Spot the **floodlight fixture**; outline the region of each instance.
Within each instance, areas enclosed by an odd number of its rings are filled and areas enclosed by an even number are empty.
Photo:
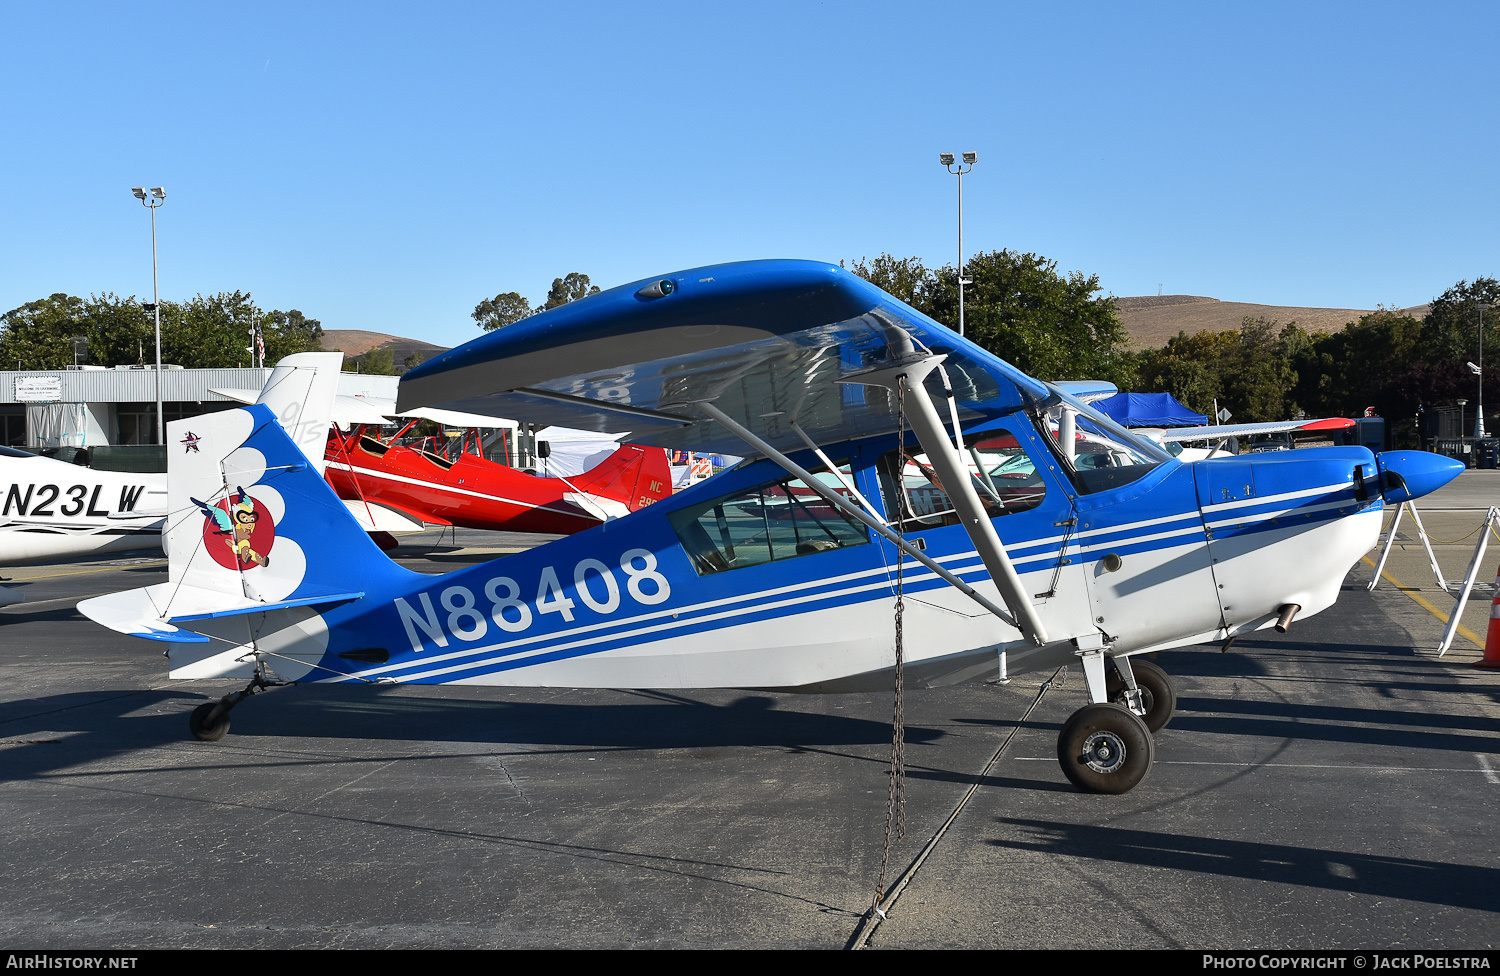
[[[157,266],[157,252],[155,210],[164,204],[165,192],[163,187],[151,187],[150,194],[152,199],[148,199],[146,189],[142,187],[132,187],[132,194],[146,207],[151,211],[153,278],[153,301],[149,307],[155,318],[156,399],[156,443],[165,444],[161,381],[161,352],[159,286]]]
[[[1478,354],[1479,366],[1470,365],[1478,379],[1478,400],[1476,412],[1476,437],[1485,437],[1487,433],[1484,426],[1483,401],[1483,384],[1482,369],[1484,358],[1483,331],[1483,313],[1491,308],[1490,304],[1481,302],[1476,304],[1478,315]]]
[[[940,163],[952,174],[958,176],[958,253],[957,276],[959,307],[958,331],[960,336],[964,335],[964,287],[973,282],[964,274],[964,261],[962,211],[962,177],[972,169],[977,159],[977,152],[969,151],[961,154],[962,162],[955,166],[955,153],[940,153]]]

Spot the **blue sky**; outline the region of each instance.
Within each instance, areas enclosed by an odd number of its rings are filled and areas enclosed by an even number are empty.
[[[0,254],[0,312],[54,292],[150,295],[150,221],[128,188],[163,184],[169,199],[158,215],[162,297],[242,289],[265,308],[298,308],[332,328],[364,328],[454,345],[478,334],[468,314],[480,299],[512,289],[538,301],[554,277],[579,270],[604,287],[697,265],[759,257],[854,259],[886,252],[939,264],[955,260],[955,181],[936,162],[939,151],[977,150],[980,162],[965,182],[965,250],[1019,248],[1093,275],[1114,295],[1189,293],[1240,301],[1353,308],[1426,302],[1459,279],[1500,273],[1491,213],[1496,180],[1500,5],[1340,3],[699,3],[674,4],[10,4],[0,8],[3,168],[10,191]]]

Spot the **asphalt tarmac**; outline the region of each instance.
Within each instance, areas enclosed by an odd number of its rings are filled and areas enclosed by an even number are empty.
[[[1120,798],[1078,794],[1054,761],[1056,730],[1086,698],[1078,670],[906,694],[905,836],[891,846],[887,919],[867,918],[885,852],[891,695],[802,696],[724,691],[694,693],[398,687],[291,687],[259,695],[236,708],[229,736],[213,745],[190,738],[188,711],[233,689],[227,682],[168,682],[158,645],[108,632],[75,612],[78,598],[164,580],[159,553],[10,570],[30,601],[0,610],[0,811],[5,879],[0,945],[21,948],[961,948],[1486,949],[1499,942],[1500,673],[1470,667],[1481,651],[1466,637],[1438,660],[1444,600],[1418,540],[1403,533],[1382,586],[1368,592],[1372,563],[1356,566],[1335,609],[1233,646],[1164,651],[1156,661],[1176,679],[1180,709],[1157,738],[1157,765],[1139,788]],[[1427,502],[1424,524],[1444,542],[1479,525],[1490,499],[1500,501],[1500,472],[1471,472]],[[437,572],[528,544],[527,538],[464,532],[418,539],[398,556],[415,569]],[[1463,573],[1474,535],[1436,550],[1450,580]],[[1490,593],[1463,617],[1482,642]]]

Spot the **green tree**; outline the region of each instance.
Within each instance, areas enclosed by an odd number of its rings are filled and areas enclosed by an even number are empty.
[[[510,325],[533,314],[529,301],[515,291],[498,294],[493,298],[482,301],[476,306],[471,316],[486,332]]]
[[[1139,385],[1142,389],[1168,392],[1195,411],[1211,415],[1216,400],[1221,408],[1230,408],[1236,422],[1276,421],[1296,415],[1299,407],[1294,397],[1299,375],[1293,361],[1308,357],[1313,338],[1293,323],[1279,328],[1276,322],[1246,316],[1239,330],[1203,331],[1191,336],[1181,332],[1160,349],[1147,351],[1140,358]]]
[[[588,275],[572,271],[563,277],[555,278],[544,302],[534,309],[525,297],[514,291],[499,294],[476,305],[471,317],[487,332],[513,324],[538,312],[549,310],[590,295],[600,293],[600,288],[591,284]]]
[[[1134,381],[1137,360],[1124,348],[1127,338],[1112,297],[1100,296],[1099,278],[1075,272],[1065,276],[1057,271],[1056,262],[1037,255],[1002,250],[975,254],[965,265],[972,284],[965,288],[965,337],[1030,374],[1045,379],[1104,379],[1126,388]],[[956,329],[958,324],[958,295],[955,268],[926,269],[917,258],[896,258],[885,253],[872,261],[860,260],[849,269],[936,320]]]
[[[1496,324],[1500,324],[1500,282],[1493,278],[1480,277],[1471,282],[1460,281],[1433,301],[1423,323],[1422,340],[1424,358],[1432,364],[1447,359],[1461,362],[1475,358],[1478,351],[1479,304],[1486,304],[1496,308],[1486,317]],[[1494,337],[1485,340],[1486,352],[1500,343]]]
[[[301,311],[294,309],[286,312],[274,310],[261,316],[262,332],[266,347],[266,363],[273,364],[285,356],[300,352],[322,351],[323,330],[320,321],[305,316]]]
[[[383,345],[370,350],[364,354],[353,359],[357,370],[362,373],[381,375],[395,375],[394,349],[388,345]]]
[[[922,310],[932,306],[931,292],[936,288],[936,275],[923,266],[918,258],[896,258],[888,254],[882,254],[869,262],[863,258],[852,265],[851,271],[914,308]]]
[[[59,293],[14,309],[0,317],[0,364],[22,363],[26,368],[57,369],[73,363],[72,337],[81,335],[90,339],[89,358],[92,365],[126,365],[154,363],[155,317],[136,297],[122,298],[109,293],[84,299]],[[188,302],[161,302],[162,362],[193,368],[232,366],[249,362],[251,325],[261,322],[268,363],[291,353],[320,349],[322,328],[316,320],[306,318],[300,311],[263,313],[246,293],[235,291],[209,296],[198,295]]]
[[[252,327],[262,315],[247,293],[236,291],[206,297],[201,295],[184,304],[163,304],[163,361],[179,364],[189,368],[203,368],[221,366],[240,361],[242,354],[249,362]]]
[[[554,279],[546,300],[539,310],[548,310],[600,292],[599,287],[591,285],[588,275],[571,271],[564,277]]]

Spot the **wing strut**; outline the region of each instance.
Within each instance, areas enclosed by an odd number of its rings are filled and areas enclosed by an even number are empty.
[[[1006,604],[1020,623],[1019,629],[1028,640],[1039,647],[1048,641],[1046,629],[1032,605],[980,499],[967,466],[951,441],[924,385],[927,374],[939,367],[945,356],[928,354],[918,358],[860,373],[847,374],[837,382],[885,387],[894,391],[904,377],[911,395],[906,398],[911,424],[921,446],[940,478],[969,536]]]
[[[1017,619],[976,591],[955,574],[940,565],[877,519],[834,490],[737,422],[708,401],[698,401],[695,405],[749,445],[793,475],[831,504],[868,527],[929,569],[1009,625],[1025,632]]]

